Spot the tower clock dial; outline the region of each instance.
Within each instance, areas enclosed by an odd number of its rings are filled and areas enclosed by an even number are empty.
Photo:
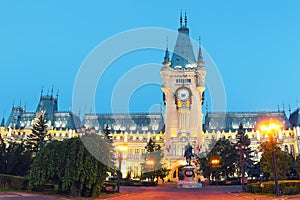
[[[188,99],[189,97],[189,90],[186,88],[182,88],[178,90],[177,95],[180,100],[184,101]]]

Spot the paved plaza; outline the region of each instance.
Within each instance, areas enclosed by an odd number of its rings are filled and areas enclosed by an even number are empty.
[[[158,200],[179,200],[183,199],[188,200],[228,200],[226,199],[235,200],[251,200],[278,199],[282,200],[287,199],[300,200],[300,195],[292,196],[282,196],[278,197],[267,195],[261,195],[245,193],[241,193],[241,186],[205,186],[201,189],[178,189],[175,184],[166,184],[155,187],[121,187],[121,192],[114,194],[108,194],[95,199],[96,200]],[[53,200],[57,199],[61,200],[72,199],[90,200],[93,198],[70,198],[58,196],[51,196],[35,194],[28,193],[8,192],[2,192],[0,195],[0,200]]]
[[[121,194],[118,196],[114,196],[99,198],[97,199],[135,200],[178,200],[182,199],[189,200],[228,200],[226,199],[235,200],[244,200],[246,199],[251,200],[274,199],[298,199],[300,200],[300,196],[282,196],[278,197],[272,196],[243,193],[241,191],[241,186],[205,186],[201,189],[180,189],[176,188],[176,185],[172,184],[164,184],[166,185],[161,185],[157,187],[122,187]]]

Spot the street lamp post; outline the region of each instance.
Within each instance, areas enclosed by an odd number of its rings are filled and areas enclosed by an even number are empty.
[[[278,182],[277,169],[276,160],[275,149],[276,151],[277,138],[273,136],[276,133],[282,128],[282,124],[280,122],[271,120],[272,121],[270,121],[266,123],[262,123],[259,127],[259,128],[262,132],[266,132],[268,135],[269,133],[271,145],[274,145],[272,151],[272,161],[274,176],[275,188],[276,196],[279,196],[280,194]]]
[[[215,167],[215,183],[217,186],[217,167],[221,166],[220,165],[220,159],[218,158],[212,158],[210,161],[211,164],[214,169]]]
[[[280,194],[278,182],[277,169],[276,161],[275,148],[274,148],[272,152],[272,160],[274,173],[274,177],[276,192],[276,196],[279,196]]]
[[[117,182],[117,192],[120,192],[120,188],[121,174],[121,164],[123,160],[123,152],[126,152],[127,150],[127,146],[125,146],[119,145],[121,146],[117,146],[118,163],[118,167],[117,176],[118,177]]]

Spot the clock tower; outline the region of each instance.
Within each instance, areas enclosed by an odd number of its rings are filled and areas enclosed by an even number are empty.
[[[180,26],[178,30],[178,35],[171,60],[168,48],[166,50],[161,70],[163,96],[164,102],[166,108],[165,117],[165,157],[170,169],[172,169],[177,166],[185,164],[184,157],[185,146],[189,143],[194,147],[194,153],[198,153],[201,149],[202,141],[202,121],[203,115],[202,110],[202,106],[204,99],[206,69],[204,63],[200,45],[197,60],[195,57],[189,35],[189,29],[187,26],[187,17],[185,16],[183,24],[182,16],[180,16]],[[171,170],[171,176],[174,178]]]

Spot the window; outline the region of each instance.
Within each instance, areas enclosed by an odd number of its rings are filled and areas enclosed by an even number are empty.
[[[138,167],[136,165],[134,168],[134,177],[138,176]]]
[[[191,79],[176,79],[176,83],[178,84],[182,84],[186,83],[190,84],[191,83]]]
[[[134,154],[134,159],[138,159],[139,158],[139,154]]]
[[[174,156],[177,156],[177,145],[174,145]]]
[[[138,159],[139,157],[139,151],[140,153],[139,149],[135,149],[134,152],[134,159]]]
[[[131,159],[132,159],[132,158],[133,152],[132,154],[133,150],[131,149],[130,149],[128,154],[128,158]]]

